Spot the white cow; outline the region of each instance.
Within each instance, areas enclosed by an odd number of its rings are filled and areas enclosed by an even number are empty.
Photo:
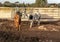
[[[36,13],[32,14],[28,17],[31,17],[30,29],[33,25],[33,22],[36,21],[38,22],[38,25],[40,25],[40,20],[41,16],[40,13]]]
[[[38,25],[40,25],[40,20],[41,16],[39,12],[33,13],[32,12],[29,14],[24,14],[24,12],[21,14],[24,15],[24,19],[27,15],[27,17],[30,21],[30,29],[33,25],[33,22],[36,21],[38,22]]]

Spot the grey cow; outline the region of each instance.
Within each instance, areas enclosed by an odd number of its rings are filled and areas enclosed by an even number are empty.
[[[32,15],[31,23],[30,24],[30,29],[33,25],[33,22],[36,21],[38,22],[38,25],[40,25],[40,21],[41,15],[37,13],[33,14],[35,15]],[[30,14],[30,16],[31,16],[31,15]]]

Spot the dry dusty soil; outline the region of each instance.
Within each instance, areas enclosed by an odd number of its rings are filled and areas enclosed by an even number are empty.
[[[21,27],[19,31],[18,29],[14,27],[13,22],[13,21],[8,20],[4,20],[0,19],[0,42],[60,42],[60,21],[56,22],[40,22],[42,23],[38,26],[36,25],[37,23],[36,22],[34,23],[32,28],[29,28],[30,22],[28,22],[26,21],[21,23]]]

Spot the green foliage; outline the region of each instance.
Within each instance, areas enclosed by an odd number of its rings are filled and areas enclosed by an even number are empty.
[[[5,1],[3,5],[3,6],[7,7],[5,6],[10,7],[11,3],[9,1]]]
[[[0,6],[1,8],[2,4],[0,1]]]
[[[31,4],[28,3],[28,4],[23,3],[19,3],[18,1],[14,3],[8,2],[10,1],[6,1],[2,4],[0,1],[0,7],[17,7],[15,6],[20,7],[60,7],[60,2],[59,4],[53,3],[54,4],[49,4],[48,5],[47,0],[36,0],[36,2]]]
[[[59,9],[60,7],[60,2],[58,5]]]
[[[48,7],[54,7],[52,8],[57,7],[58,7],[58,4],[52,3],[54,4],[48,4]]]
[[[35,3],[37,7],[43,7],[47,4],[47,0],[36,0],[36,3]]]

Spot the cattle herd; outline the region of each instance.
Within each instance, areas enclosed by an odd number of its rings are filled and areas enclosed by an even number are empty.
[[[22,15],[25,19],[25,17],[29,18],[27,19],[30,20],[30,28],[32,28],[34,21],[37,21],[38,22],[37,25],[40,25],[40,20],[41,16],[39,12],[38,11],[35,13],[26,14],[25,12],[21,13],[18,11],[16,11],[16,14],[14,18],[15,26],[18,27],[21,25],[21,21]]]

